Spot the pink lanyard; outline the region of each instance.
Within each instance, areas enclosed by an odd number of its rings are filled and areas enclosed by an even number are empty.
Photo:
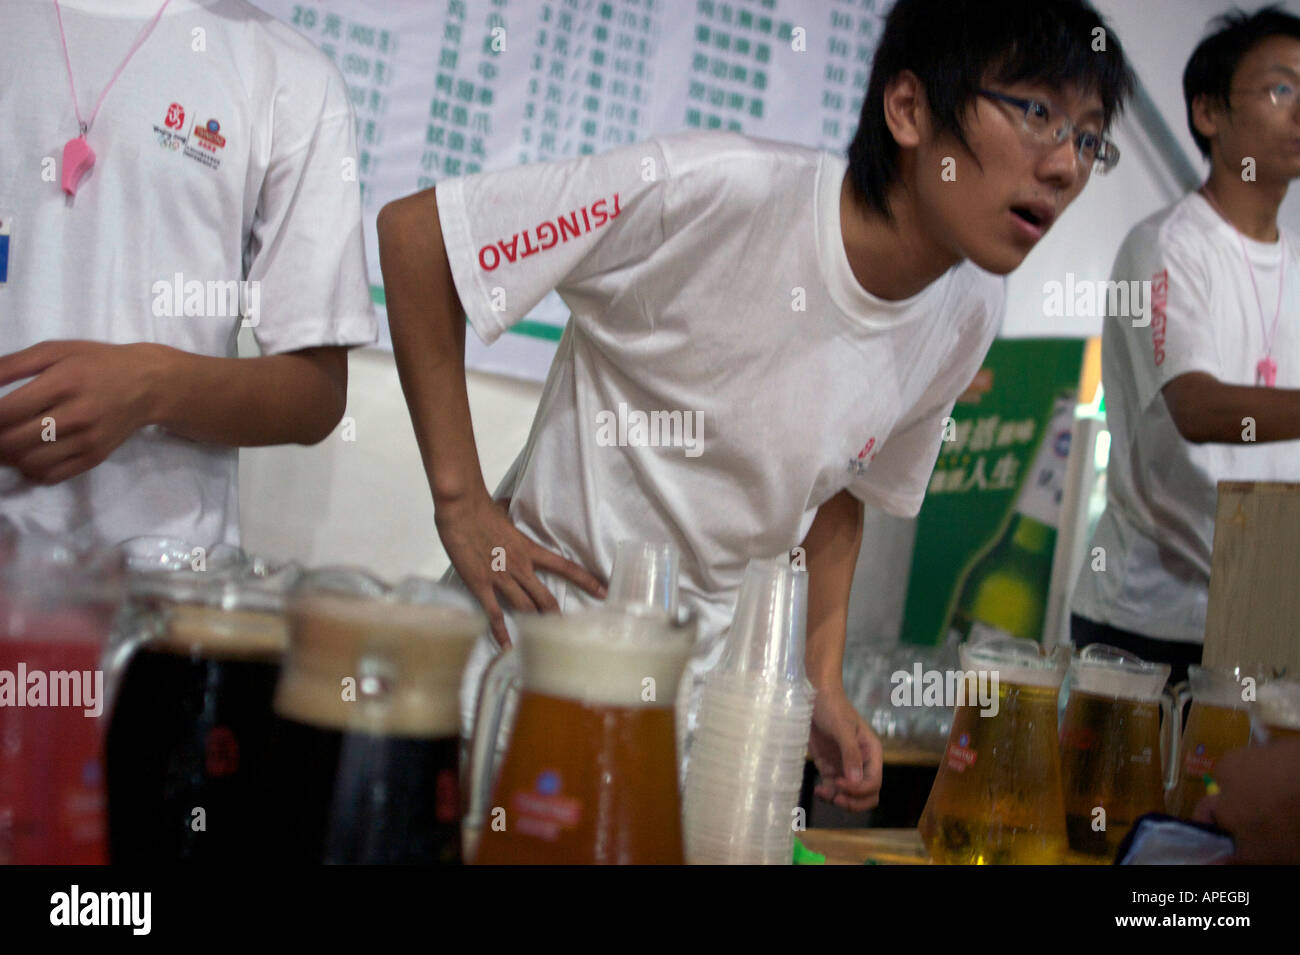
[[[1222,219],[1230,225],[1236,233],[1249,271],[1260,317],[1261,331],[1264,340],[1265,354],[1256,366],[1256,386],[1274,387],[1276,382],[1277,363],[1271,356],[1283,299],[1286,259],[1285,236],[1279,227],[1279,241],[1281,257],[1277,306],[1271,330],[1266,329],[1264,313],[1254,272],[1242,234],[1227,218],[1209,193],[1207,188],[1202,187],[1201,193]]]
[[[134,55],[143,44],[157,24],[171,0],[165,0],[151,21],[144,27],[125,57],[101,93],[88,120],[82,118],[76,92],[69,50],[58,0],[54,1],[74,108],[79,124],[79,135],[66,143],[63,151],[62,188],[69,197],[76,195],[80,181],[95,163],[95,154],[88,143],[86,137],[108,93]]]

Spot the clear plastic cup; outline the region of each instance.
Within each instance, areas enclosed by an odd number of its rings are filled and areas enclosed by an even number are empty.
[[[678,603],[679,554],[675,545],[667,542],[628,541],[618,542],[608,591],[607,604],[645,604],[663,609],[671,615],[677,612]]]
[[[808,577],[807,572],[793,570],[784,556],[765,560],[751,560],[746,569],[737,603],[737,608],[718,667],[718,672],[756,677],[768,683],[798,685],[807,683],[804,660]]]
[[[807,734],[782,738],[762,737],[756,740],[747,740],[738,736],[726,737],[713,733],[707,738],[702,740],[698,752],[710,759],[729,766],[738,766],[744,763],[755,764],[776,764],[784,761],[803,760],[807,750]]]
[[[687,787],[687,793],[716,798],[716,802],[703,804],[706,811],[715,812],[724,817],[741,806],[753,807],[768,803],[779,795],[783,801],[788,795],[792,804],[797,801],[802,776],[783,771],[772,772],[769,779],[753,780],[740,780],[724,777],[694,777]]]

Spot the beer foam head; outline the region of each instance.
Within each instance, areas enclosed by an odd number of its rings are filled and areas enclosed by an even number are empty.
[[[1147,702],[1159,700],[1170,671],[1170,665],[1150,663],[1116,648],[1100,644],[1093,644],[1084,648],[1071,664],[1071,685],[1083,692],[1115,698]]]
[[[282,716],[312,725],[344,731],[423,737],[455,736],[459,726],[459,687],[464,666],[475,639],[485,630],[485,618],[449,588],[438,588],[427,604],[311,589],[294,598],[291,611],[291,648],[276,692],[275,709]]]
[[[1300,681],[1287,679],[1275,681],[1259,686],[1257,693],[1257,699],[1259,714],[1265,723],[1272,726],[1300,730]]]
[[[1059,687],[1064,677],[1069,661],[1068,652],[1063,646],[1044,656],[1038,643],[1031,640],[1001,636],[997,636],[962,645],[959,650],[962,668],[968,671],[997,673],[999,683],[1049,688]]]
[[[1236,709],[1250,709],[1251,703],[1245,691],[1247,678],[1253,680],[1256,688],[1261,688],[1277,674],[1273,669],[1259,664],[1246,664],[1235,666],[1207,666],[1192,664],[1187,668],[1193,700],[1200,703]]]
[[[200,605],[177,605],[166,610],[164,632],[148,646],[174,653],[223,658],[279,659],[289,643],[287,620],[282,614],[251,610],[232,610]]]
[[[678,686],[694,637],[695,621],[692,615],[684,615],[673,621],[663,612],[647,607],[634,606],[586,609],[567,615],[553,614],[518,618],[525,688],[545,695],[591,704],[633,708],[648,707],[665,708],[674,707]]]

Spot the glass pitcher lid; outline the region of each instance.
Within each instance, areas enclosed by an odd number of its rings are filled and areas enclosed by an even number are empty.
[[[1250,709],[1256,699],[1258,690],[1274,679],[1284,674],[1284,669],[1271,667],[1261,663],[1247,663],[1231,666],[1210,666],[1193,664],[1188,666],[1188,676],[1193,702],[1237,709]]]
[[[1130,652],[1104,644],[1090,644],[1082,649],[1071,664],[1071,681],[1074,688],[1093,695],[1148,702],[1159,700],[1171,669],[1170,665],[1145,661]]]
[[[1069,651],[1061,645],[1046,655],[1037,641],[1006,636],[992,636],[984,639],[966,643],[959,648],[962,668],[968,671],[997,673],[1000,682],[1042,687],[1059,687],[1069,664]]]
[[[1274,726],[1300,730],[1300,680],[1290,679],[1279,679],[1260,686],[1257,695],[1258,712],[1261,718],[1267,723]]]

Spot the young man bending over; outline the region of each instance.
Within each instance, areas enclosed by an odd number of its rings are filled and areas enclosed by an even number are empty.
[[[900,516],[917,514],[939,449],[943,419],[978,369],[1000,323],[1004,281],[1086,184],[1093,169],[1118,155],[1102,137],[1131,82],[1121,47],[1113,34],[1094,52],[1102,21],[1082,0],[899,0],[887,20],[849,159],[797,146],[703,131],[664,136],[598,155],[456,179],[386,206],[379,219],[380,248],[397,362],[432,490],[441,539],[458,574],[491,616],[496,640],[506,641],[502,609],[546,612],[599,596],[619,539],[670,540],[681,550],[681,600],[697,609],[706,638],[726,629],[747,561],[804,547],[810,578],[807,660],[817,696],[811,747],[824,781],[818,793],[845,808],[869,809],[880,787],[880,744],[843,692],[841,671],[848,603],[867,502]],[[484,341],[492,342],[554,288],[572,309],[525,449],[495,498],[484,485],[471,428],[464,373],[464,315]],[[607,447],[609,415],[677,413],[703,442]],[[498,547],[506,549],[505,572],[491,569]]]

